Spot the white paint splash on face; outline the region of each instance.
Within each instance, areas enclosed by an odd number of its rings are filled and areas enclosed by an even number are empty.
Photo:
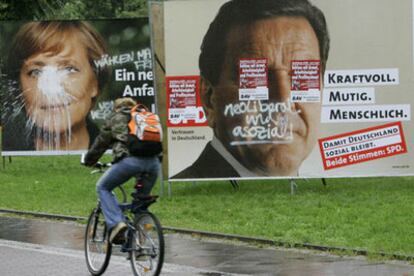
[[[59,70],[54,66],[44,66],[38,80],[37,86],[40,92],[45,96],[52,99],[61,97],[65,95],[66,93],[62,84],[62,83],[66,76],[67,72]]]
[[[60,69],[54,66],[44,66],[39,74],[37,85],[38,91],[42,94],[40,95],[44,100],[40,107],[41,112],[47,112],[47,120],[44,119],[43,126],[40,126],[42,130],[35,136],[43,136],[43,141],[48,141],[49,145],[49,148],[60,147],[60,137],[61,121],[60,116],[56,116],[56,112],[62,112],[66,118],[67,124],[65,134],[67,142],[71,142],[71,119],[69,109],[70,102],[75,99],[65,89],[63,85],[70,71],[64,69]],[[36,111],[34,115],[36,118]],[[50,131],[43,131],[47,129]]]

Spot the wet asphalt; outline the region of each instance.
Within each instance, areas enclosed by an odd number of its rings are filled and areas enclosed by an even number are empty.
[[[336,276],[349,275],[388,276],[398,275],[405,276],[414,275],[414,266],[404,262],[377,262],[369,261],[363,257],[341,257],[313,251],[269,247],[261,248],[238,242],[216,239],[210,239],[167,232],[165,236],[166,240],[166,258],[161,275],[172,275],[176,276],[197,275],[215,276],[226,275],[304,275],[317,276],[332,275]],[[86,267],[83,248],[84,225],[73,222],[39,219],[30,219],[0,215],[0,276],[49,275],[89,275]],[[121,253],[116,253],[104,275],[132,275],[131,269],[127,260]]]

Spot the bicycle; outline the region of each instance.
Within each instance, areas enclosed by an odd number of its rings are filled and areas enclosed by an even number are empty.
[[[156,202],[158,196],[138,196],[137,189],[139,179],[135,188],[135,192],[131,193],[132,198],[132,202],[127,202],[127,196],[125,190],[122,186],[117,187],[121,190],[123,200],[119,205],[125,215],[127,227],[126,240],[122,245],[120,251],[128,254],[127,260],[131,263],[133,273],[135,276],[152,275],[159,275],[161,271],[164,259],[164,238],[161,225],[157,217],[147,209],[149,206]],[[112,252],[112,245],[109,241],[109,232],[106,226],[101,208],[99,198],[97,205],[92,211],[88,219],[85,234],[85,253],[86,261],[89,272],[93,275],[102,275],[105,271],[109,263]],[[98,163],[95,167],[98,169],[91,173],[101,172],[111,164],[106,164]]]

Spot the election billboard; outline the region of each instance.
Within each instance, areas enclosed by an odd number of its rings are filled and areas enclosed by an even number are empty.
[[[111,114],[115,99],[123,97],[131,97],[155,111],[155,96],[150,33],[148,18],[130,19],[79,21],[0,21],[0,70],[1,78],[0,89],[2,136],[2,155],[42,155],[75,154],[86,151],[93,142],[103,123]]]
[[[170,181],[181,180],[296,178],[384,176],[414,175],[414,127],[411,116],[411,108],[414,101],[413,20],[413,0],[403,0],[396,2],[381,0],[242,1],[214,0],[205,1],[189,0],[176,0],[163,3],[163,41],[165,60],[165,75],[159,73],[155,80],[165,81],[165,89],[157,95],[165,100],[164,110],[167,117],[168,177]]]

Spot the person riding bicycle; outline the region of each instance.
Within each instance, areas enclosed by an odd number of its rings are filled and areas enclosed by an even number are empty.
[[[124,240],[127,227],[124,216],[116,198],[112,191],[117,187],[128,181],[131,177],[140,177],[140,188],[138,192],[141,196],[149,195],[157,179],[160,168],[160,159],[158,154],[154,155],[143,154],[143,155],[132,154],[129,148],[129,133],[128,124],[131,118],[131,109],[138,104],[131,98],[118,98],[114,104],[114,111],[110,118],[105,122],[99,134],[85,156],[84,163],[87,166],[94,166],[106,150],[112,147],[113,160],[112,165],[97,182],[97,192],[108,229],[110,230],[110,243],[121,244]]]

